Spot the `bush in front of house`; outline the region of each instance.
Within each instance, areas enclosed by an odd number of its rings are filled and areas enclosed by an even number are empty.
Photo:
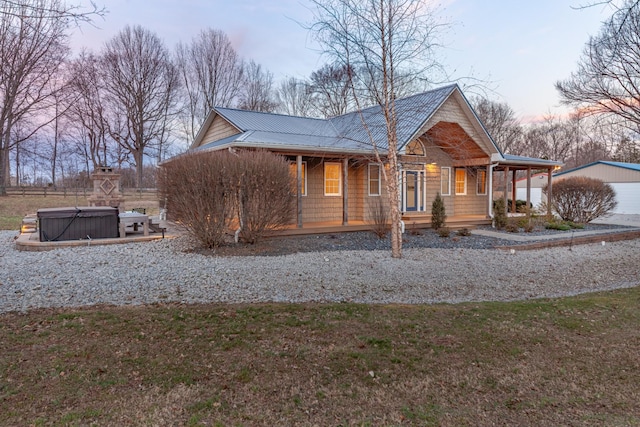
[[[432,208],[431,227],[436,230],[438,230],[444,226],[446,221],[446,209],[442,198],[439,192],[438,192],[432,204]]]
[[[507,224],[507,218],[505,202],[504,198],[498,198],[493,203],[494,225],[497,229],[501,230],[505,228]]]
[[[171,219],[181,223],[204,247],[211,248],[219,246],[224,242],[229,231],[240,227],[239,237],[249,243],[254,243],[269,230],[275,229],[291,222],[293,218],[295,205],[294,188],[289,171],[288,162],[283,157],[262,151],[243,151],[236,153],[225,151],[216,152],[191,153],[180,156],[164,164],[159,177],[159,189],[161,196],[167,200],[168,213]]]
[[[295,186],[290,174],[289,163],[286,158],[264,151],[243,151],[238,154],[235,174],[237,181],[238,214],[240,219],[240,236],[246,243],[255,243],[265,235],[267,231],[281,228],[290,223],[294,217],[295,201]]]
[[[391,229],[389,213],[381,197],[377,197],[368,203],[369,215],[372,222],[372,232],[379,238],[383,240]]]
[[[169,218],[180,223],[204,246],[208,248],[216,247],[222,244],[235,215],[235,196],[230,189],[232,185],[232,178],[227,169],[231,154],[227,152],[211,152],[186,154],[176,158],[163,165],[158,174],[158,186],[161,197],[166,200]]]
[[[615,192],[609,184],[597,179],[585,177],[569,177],[553,183],[551,202],[552,209],[559,215],[562,220],[585,224],[609,213],[617,206]],[[544,187],[542,192],[548,195],[548,188]]]

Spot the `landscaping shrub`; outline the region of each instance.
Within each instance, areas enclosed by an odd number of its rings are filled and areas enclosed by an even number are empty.
[[[223,243],[228,232],[241,225],[240,238],[249,243],[254,243],[268,230],[277,228],[289,223],[293,219],[295,199],[294,195],[294,186],[290,176],[288,162],[283,157],[262,151],[243,151],[236,154],[225,151],[218,152],[192,153],[177,157],[163,165],[159,180],[159,190],[162,198],[166,198],[169,217],[183,224],[189,232],[207,248],[217,247]]]
[[[553,209],[563,220],[570,221],[577,223],[588,223],[597,218],[607,214],[613,210],[617,205],[615,196],[615,192],[611,186],[598,179],[583,177],[571,177],[554,182],[551,200],[551,205]],[[545,187],[543,191],[546,195],[549,189]]]
[[[507,215],[505,209],[505,202],[503,198],[499,198],[493,202],[494,214],[494,226],[498,229],[503,229],[507,224]]]
[[[280,228],[290,223],[293,219],[295,207],[295,185],[291,178],[288,161],[283,157],[264,151],[242,151],[237,158],[237,168],[236,173],[238,186],[236,190],[238,201],[238,215],[241,227],[240,236],[246,243],[254,243],[264,236],[267,231]]]
[[[438,235],[443,238],[446,238],[450,236],[450,229],[447,227],[439,227],[441,228],[437,229]]]
[[[446,221],[446,209],[442,198],[439,192],[438,192],[432,204],[432,212],[431,225],[433,229],[437,230],[443,227]]]
[[[164,164],[159,173],[159,191],[162,199],[166,200],[169,218],[180,223],[204,246],[208,248],[216,247],[223,243],[225,235],[231,224],[236,213],[235,204],[235,195],[230,191],[231,183],[231,177],[227,170],[231,155],[227,152],[212,152],[187,154],[176,158],[169,162]]]
[[[372,230],[375,235],[379,238],[382,239],[386,237],[391,228],[390,224],[389,213],[381,197],[377,197],[368,203],[369,214],[372,221],[373,221]]]
[[[509,220],[504,228],[505,228],[506,231],[510,233],[518,233],[520,228],[517,220]]]
[[[459,230],[458,230],[456,234],[459,236],[467,237],[471,235],[471,231],[467,228],[463,228]]]

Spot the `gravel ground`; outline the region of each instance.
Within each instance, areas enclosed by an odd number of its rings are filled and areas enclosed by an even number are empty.
[[[72,307],[102,304],[135,305],[165,302],[196,303],[219,302],[298,302],[425,303],[474,301],[501,301],[560,296],[640,285],[640,239],[611,243],[515,252],[489,249],[415,247],[404,249],[402,260],[392,259],[388,250],[345,250],[334,245],[333,249],[319,251],[267,256],[213,256],[186,251],[192,243],[185,237],[144,243],[68,248],[44,252],[18,252],[12,243],[16,232],[0,231],[0,312],[17,311],[48,307]]]

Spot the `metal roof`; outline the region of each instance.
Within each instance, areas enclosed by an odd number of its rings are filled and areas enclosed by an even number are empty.
[[[587,164],[571,169],[554,174],[554,176],[558,176],[593,166],[598,164],[602,164],[610,166],[622,168],[636,171],[640,172],[640,164],[636,163],[630,163],[610,161],[596,161],[591,163]]]
[[[228,145],[248,145],[252,143],[268,146],[272,148],[279,146],[318,151],[325,149],[329,151],[336,151],[341,148],[345,152],[353,152],[372,151],[374,147],[383,152],[387,151],[388,146],[386,122],[381,106],[374,106],[363,110],[327,119],[308,118],[227,108],[215,108],[214,113],[219,115],[242,132],[238,134],[218,141],[205,141],[198,149],[214,149]],[[410,141],[453,91],[457,89],[457,84],[444,87],[395,101],[398,125],[397,130],[398,147],[401,148]]]
[[[552,166],[561,166],[564,164],[562,162],[544,159],[522,156],[513,155],[509,154],[503,154],[504,160],[498,162],[502,165],[527,165],[544,167],[545,166],[549,167]]]

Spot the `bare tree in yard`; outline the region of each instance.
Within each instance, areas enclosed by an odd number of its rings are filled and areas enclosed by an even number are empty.
[[[0,1],[0,195],[6,195],[6,187],[10,181],[10,168],[9,157],[11,149],[22,141],[14,138],[13,128],[22,121],[28,120],[30,116],[40,116],[51,105],[53,96],[61,89],[55,78],[68,53],[68,42],[67,31],[73,18],[73,9],[58,0]],[[24,132],[22,140],[28,138],[51,119],[34,121],[30,131]]]
[[[84,51],[70,65],[70,90],[73,97],[73,101],[67,114],[73,127],[78,140],[82,141],[84,146],[87,160],[91,162],[93,170],[102,165],[108,165],[108,151],[109,128],[104,103],[104,87],[100,71],[100,58],[91,53]]]
[[[172,116],[174,112],[179,81],[177,69],[172,61],[168,51],[159,37],[141,26],[127,27],[105,44],[102,64],[104,76],[106,99],[110,113],[110,133],[112,138],[132,155],[137,174],[136,185],[140,187],[143,177],[143,161],[145,153],[148,149],[161,149],[165,141]]]
[[[609,114],[617,116],[636,127],[640,124],[640,5],[635,1],[625,1],[623,5],[605,22],[599,34],[590,38],[585,47],[577,69],[568,79],[556,83],[556,87],[560,94],[564,103],[582,109],[591,114]]]
[[[277,110],[282,113],[288,115],[308,117],[314,115],[314,95],[312,87],[308,82],[291,77],[281,82],[276,93],[276,98],[278,106]]]
[[[193,140],[208,114],[214,107],[231,107],[236,103],[241,89],[243,74],[243,63],[225,33],[219,30],[207,29],[200,32],[188,45],[180,43],[177,48],[176,55],[185,96],[186,108],[184,120],[188,139]]]
[[[247,110],[266,112],[272,112],[276,109],[277,105],[274,99],[273,86],[273,74],[267,70],[263,69],[261,65],[251,60],[244,68],[243,86],[239,98],[239,108]]]
[[[380,150],[386,150],[385,161],[389,168],[382,168],[386,183],[390,209],[392,258],[402,257],[402,245],[398,166],[398,146],[397,131],[398,121],[395,103],[401,84],[406,84],[418,79],[427,79],[427,73],[440,68],[433,55],[436,44],[436,32],[440,27],[435,21],[433,13],[423,2],[411,0],[312,0],[315,10],[314,23],[311,27],[325,52],[336,64],[359,73],[347,73],[351,79],[351,88],[364,88],[362,92],[354,91],[355,107],[362,111],[362,103],[373,99],[383,114],[387,147],[378,147],[374,139],[370,138],[377,161],[382,161]],[[358,84],[354,79],[375,84]],[[370,136],[373,130],[368,128]]]
[[[481,121],[490,135],[503,153],[517,155],[521,155],[522,146],[523,130],[522,126],[518,121],[513,110],[507,103],[503,103],[490,100],[486,98],[477,97],[471,101],[475,111]]]
[[[346,113],[354,108],[353,92],[351,88],[352,80],[352,76],[350,75],[353,71],[348,65],[340,64],[327,64],[322,67],[311,74],[311,81],[312,89],[316,96],[314,99],[316,108],[321,116],[327,118],[341,115]]]

